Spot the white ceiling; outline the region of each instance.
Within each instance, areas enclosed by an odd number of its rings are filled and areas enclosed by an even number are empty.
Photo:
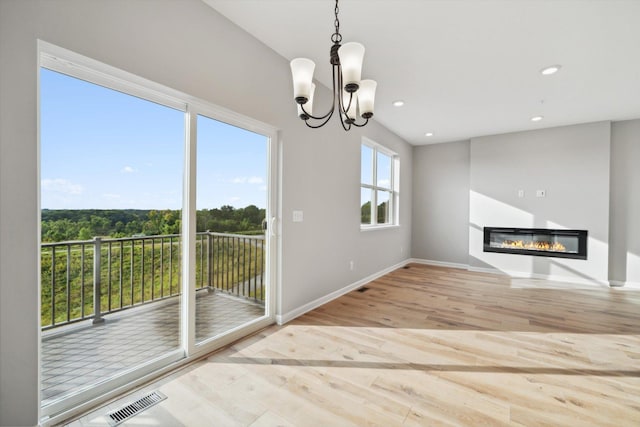
[[[340,5],[340,27],[344,42],[359,41],[366,47],[362,77],[377,80],[375,119],[414,145],[453,141],[478,136],[604,120],[622,120],[640,117],[640,0],[341,0]],[[333,27],[334,0],[204,0],[209,5],[289,60],[299,56],[311,58],[316,64],[315,78],[326,86],[332,87],[328,55]],[[563,67],[556,75],[544,76],[538,71],[551,64],[559,64]],[[393,107],[392,102],[399,99],[406,101],[403,107]],[[545,117],[536,124],[529,119],[539,114]],[[426,137],[425,132],[433,132],[434,136]],[[318,111],[330,108],[318,105]]]

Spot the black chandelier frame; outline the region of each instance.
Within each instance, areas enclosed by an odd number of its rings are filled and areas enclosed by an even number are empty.
[[[329,121],[335,112],[336,104],[338,105],[340,120],[342,126],[345,131],[349,131],[352,126],[363,127],[367,125],[371,117],[373,117],[373,112],[369,112],[363,113],[361,117],[366,120],[362,123],[357,123],[356,120],[348,116],[348,112],[354,99],[353,95],[359,88],[358,83],[349,83],[343,88],[349,95],[349,101],[345,109],[344,100],[341,93],[343,85],[342,70],[338,53],[338,49],[341,47],[342,37],[339,30],[340,24],[338,15],[339,11],[338,0],[336,0],[334,12],[335,16],[334,26],[336,31],[331,35],[331,40],[333,44],[330,50],[330,62],[332,65],[332,75],[333,97],[331,109],[326,114],[319,116],[314,116],[305,110],[304,105],[308,102],[308,98],[304,97],[295,97],[296,103],[300,105],[302,113],[299,116],[305,123],[308,127],[315,129],[322,127]],[[309,124],[310,119],[323,121],[319,124]],[[336,89],[336,80],[338,85]]]

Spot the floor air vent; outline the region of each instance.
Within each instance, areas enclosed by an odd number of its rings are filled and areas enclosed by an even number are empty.
[[[166,399],[167,397],[158,391],[154,391],[127,405],[117,410],[110,412],[106,416],[110,426],[116,426],[120,424],[148,408]]]
[[[367,287],[362,287],[358,289],[357,290],[357,291],[362,293],[367,291],[368,290],[370,289]]]

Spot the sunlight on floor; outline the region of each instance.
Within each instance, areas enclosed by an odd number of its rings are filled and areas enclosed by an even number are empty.
[[[449,404],[483,408],[492,418],[506,422],[511,418],[509,403],[525,401],[528,406],[559,415],[566,408],[568,399],[573,399],[574,405],[590,405],[598,401],[588,390],[593,387],[610,402],[608,412],[633,398],[631,393],[640,390],[640,336],[636,335],[525,332],[289,325],[255,336],[146,388],[157,388],[168,396],[166,400],[131,419],[126,426],[183,425],[272,425],[265,420],[280,419],[280,425],[312,425],[305,421],[305,410],[324,420],[328,415],[308,406],[307,399],[313,402],[340,399],[350,402],[347,406],[366,408],[353,411],[348,417],[357,423],[372,418],[385,425],[400,425],[430,408],[424,402],[449,401]],[[104,409],[79,421],[82,426],[104,425]],[[549,402],[536,394],[540,387],[558,395],[556,402]],[[572,384],[574,396],[566,396],[566,384]],[[301,423],[283,422],[283,418],[297,420]],[[402,400],[402,396],[410,398],[413,406]],[[108,407],[115,410],[119,405],[114,403]]]

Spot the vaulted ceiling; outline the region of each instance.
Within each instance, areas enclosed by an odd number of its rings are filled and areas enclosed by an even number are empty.
[[[375,119],[414,145],[453,141],[478,136],[605,120],[622,120],[640,117],[640,0],[340,0],[340,29],[345,41],[359,41],[366,49],[362,78],[378,80]],[[331,76],[328,55],[334,23],[334,0],[203,0],[209,5],[287,59],[306,56],[316,63],[315,79],[331,88]],[[561,65],[560,72],[545,77],[540,70],[554,64]],[[391,105],[396,99],[405,101],[401,108]],[[543,116],[543,120],[531,122],[533,116]]]

